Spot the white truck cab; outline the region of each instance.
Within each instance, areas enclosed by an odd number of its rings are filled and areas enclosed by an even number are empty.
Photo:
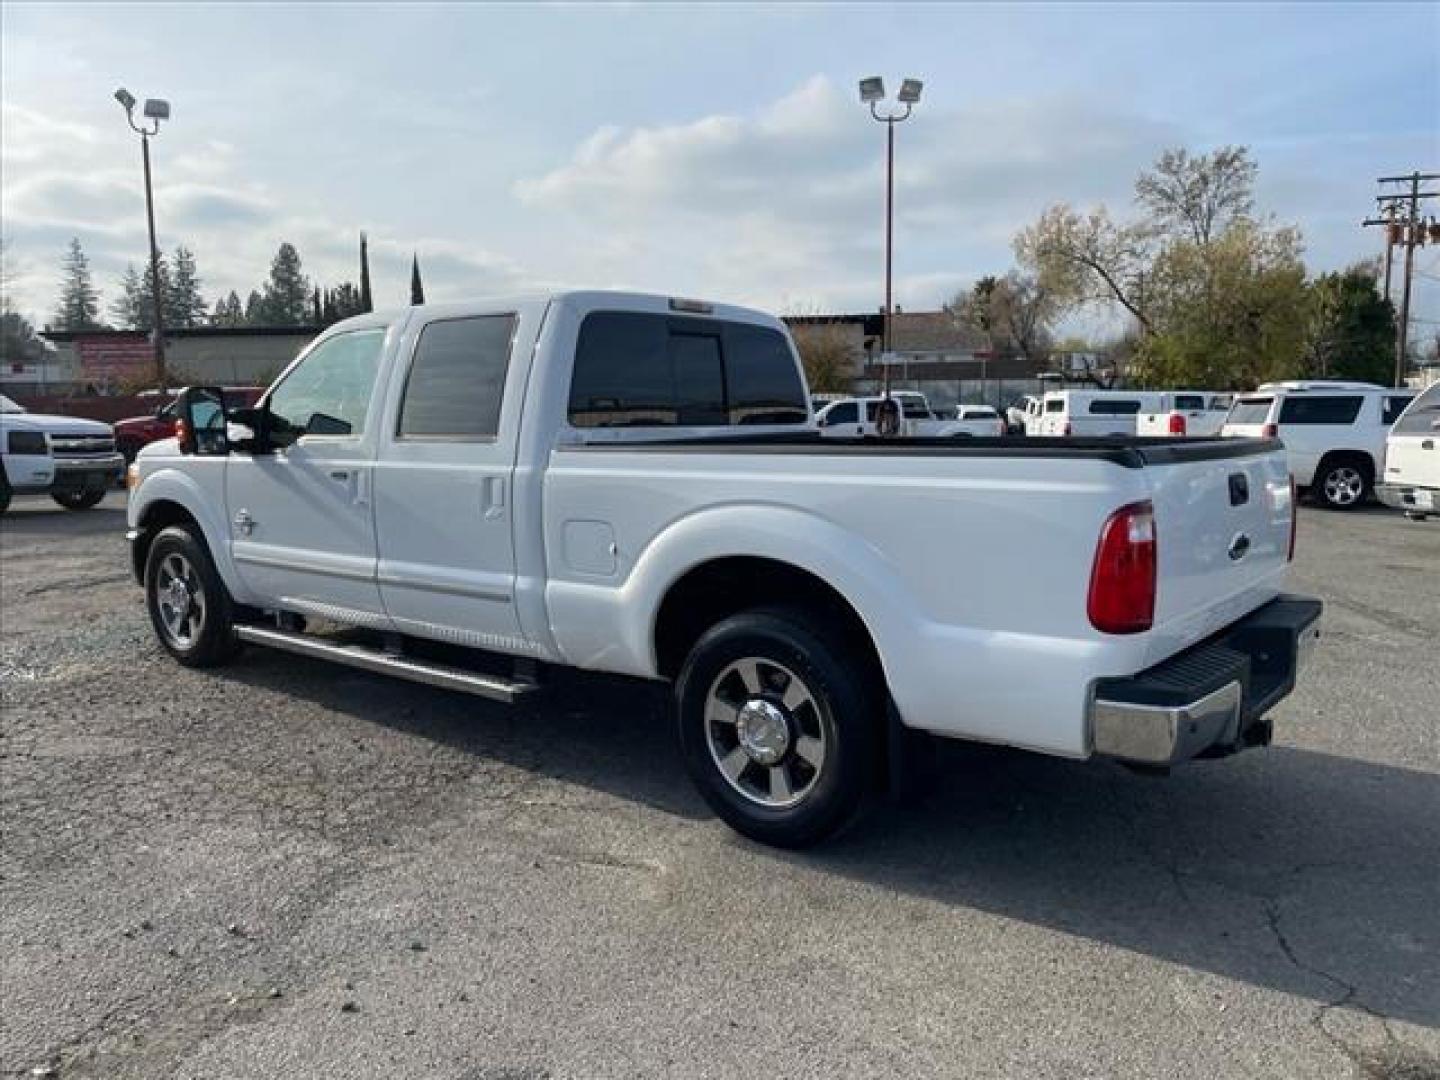
[[[218,388],[192,387],[180,396],[181,432],[138,453],[128,513],[132,560],[158,640],[182,665],[221,664],[249,643],[510,702],[543,691],[548,671],[566,666],[672,683],[682,760],[704,798],[733,827],[764,842],[792,846],[820,841],[854,816],[870,788],[895,772],[916,732],[996,742],[1078,759],[1101,754],[1153,769],[1266,743],[1270,708],[1287,694],[1318,631],[1319,602],[1282,593],[1294,534],[1291,492],[1279,444],[1261,440],[1189,440],[1162,447],[1114,440],[823,439],[813,421],[799,358],[782,322],[762,312],[715,303],[630,293],[567,292],[364,315],[328,328],[251,408],[228,409]],[[985,565],[985,575],[955,574],[956,565]]]
[[[1377,495],[1386,505],[1402,510],[1415,521],[1440,512],[1440,382],[1436,382],[1420,393],[1399,417],[1387,436],[1384,461],[1384,479],[1376,488]]]
[[[1262,384],[1255,392],[1236,396],[1220,432],[1223,436],[1281,438],[1286,448],[1290,471],[1298,487],[1307,490],[1314,501],[1330,509],[1347,510],[1363,505],[1369,498],[1382,471],[1387,433],[1415,395],[1413,390],[1387,388],[1363,382],[1299,380]]]

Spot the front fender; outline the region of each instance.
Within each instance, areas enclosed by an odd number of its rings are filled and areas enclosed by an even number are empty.
[[[198,523],[219,574],[233,598],[243,604],[253,599],[245,588],[231,556],[230,531],[223,498],[223,458],[205,462],[205,467],[214,469],[216,475],[203,484],[193,476],[172,467],[162,467],[147,475],[131,495],[127,509],[127,522],[132,529],[140,529],[150,510],[160,503],[169,502],[180,506]]]

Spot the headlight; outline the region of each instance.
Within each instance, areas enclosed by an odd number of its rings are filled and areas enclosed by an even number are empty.
[[[24,431],[11,431],[8,435],[8,452],[13,455],[38,456],[48,455],[49,451],[45,436],[42,432]]]

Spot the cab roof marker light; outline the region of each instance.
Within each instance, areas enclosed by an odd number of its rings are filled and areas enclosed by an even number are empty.
[[[669,309],[674,311],[701,314],[712,314],[714,310],[713,304],[700,300],[681,298],[669,298]]]

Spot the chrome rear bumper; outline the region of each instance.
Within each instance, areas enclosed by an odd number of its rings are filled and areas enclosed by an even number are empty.
[[[1263,716],[1293,689],[1298,672],[1308,661],[1320,636],[1321,601],[1288,595],[1271,602],[1214,637],[1130,679],[1102,679],[1095,687],[1088,717],[1092,752],[1146,765],[1169,765],[1200,756],[1220,756],[1270,742],[1270,725]]]

